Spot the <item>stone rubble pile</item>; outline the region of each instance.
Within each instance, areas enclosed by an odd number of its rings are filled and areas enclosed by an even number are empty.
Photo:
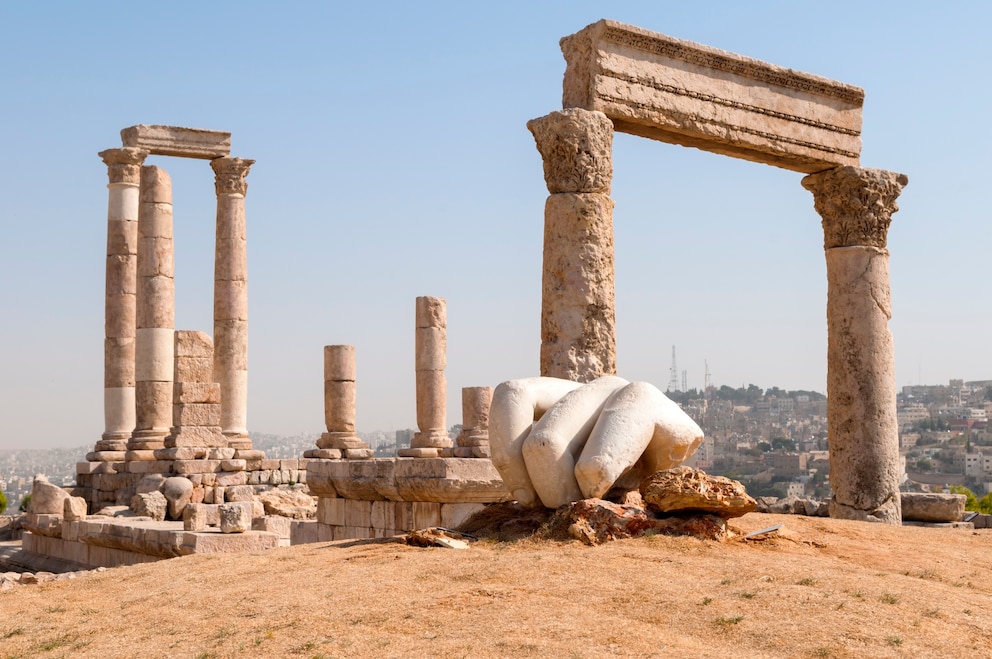
[[[642,482],[638,496],[632,493],[626,497],[624,503],[614,503],[600,499],[584,499],[559,508],[550,521],[550,527],[566,527],[569,535],[591,545],[622,538],[634,537],[652,533],[671,535],[689,535],[705,539],[723,541],[732,536],[727,527],[727,520],[755,510],[756,502],[746,493],[741,483],[685,467],[656,472]]]

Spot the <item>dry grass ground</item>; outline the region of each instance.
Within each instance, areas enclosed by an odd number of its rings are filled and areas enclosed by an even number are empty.
[[[656,536],[588,547],[579,543],[524,540],[509,543],[479,542],[466,551],[412,548],[401,544],[365,541],[310,545],[247,555],[195,556],[89,574],[71,581],[21,587],[0,595],[0,657],[230,657],[239,656],[360,657],[648,657],[663,656],[724,657],[992,657],[992,531],[893,527],[815,518],[751,514],[734,522],[745,532],[782,522],[783,533],[764,541],[713,542]]]

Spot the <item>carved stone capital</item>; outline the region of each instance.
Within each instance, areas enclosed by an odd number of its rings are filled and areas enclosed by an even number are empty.
[[[254,160],[231,157],[223,157],[211,160],[210,164],[215,173],[215,187],[217,195],[226,194],[238,194],[245,195],[247,190],[247,184],[245,180],[250,168],[255,162]]]
[[[612,146],[614,126],[604,113],[576,108],[570,108],[528,121],[527,126],[533,135],[543,160],[546,183],[550,193],[600,193],[609,194],[612,176]]]
[[[147,150],[131,147],[104,150],[98,154],[108,167],[108,174],[110,183],[127,183],[135,185],[140,184],[140,169],[145,159],[149,154]]]
[[[908,184],[908,177],[904,174],[878,169],[869,169],[851,166],[843,166],[806,176],[802,180],[802,185],[814,195],[814,207],[821,217],[824,231],[824,249],[849,246],[870,246],[884,249],[892,214],[898,211],[896,200],[904,187]]]

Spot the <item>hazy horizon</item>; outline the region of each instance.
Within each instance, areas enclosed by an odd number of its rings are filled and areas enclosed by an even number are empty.
[[[103,332],[107,173],[96,152],[120,145],[119,129],[136,124],[166,124],[232,131],[232,155],[257,160],[247,180],[250,320],[248,428],[287,436],[322,430],[322,345],[356,345],[359,428],[414,428],[414,298],[420,294],[448,299],[448,426],[461,422],[460,388],[538,374],[544,185],[541,160],[525,122],[560,108],[564,63],[557,40],[605,17],[865,88],[862,164],[909,175],[889,232],[897,386],[992,378],[992,360],[986,351],[992,312],[982,293],[992,229],[984,187],[992,139],[985,125],[992,5],[950,2],[937,6],[843,2],[821,5],[780,2],[681,4],[630,2],[610,6],[580,0],[542,4],[390,3],[175,3],[167,5],[8,3],[0,5],[0,84],[9,98],[0,111],[0,213],[6,234],[0,244],[0,290],[2,363],[0,448],[93,445],[103,432]],[[614,146],[614,176],[618,369],[621,376],[667,388],[673,344],[689,388],[702,386],[706,362],[714,384],[826,391],[826,285],[822,231],[802,174],[617,133]],[[175,218],[177,328],[211,331],[215,197],[212,172],[205,161],[150,157],[173,176]]]

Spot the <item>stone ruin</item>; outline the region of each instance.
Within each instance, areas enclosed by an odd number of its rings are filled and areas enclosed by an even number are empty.
[[[562,109],[528,123],[544,162],[545,178],[550,195],[546,202],[542,310],[541,375],[585,382],[616,373],[614,269],[611,186],[613,131],[619,131],[801,172],[822,220],[828,280],[828,424],[832,488],[831,516],[900,523],[894,351],[888,324],[891,314],[886,236],[897,198],[908,180],[904,174],[860,167],[863,89],[608,20],[601,20],[560,41],[566,62]]]
[[[564,434],[534,421],[557,401],[580,391],[595,392],[594,411],[562,415],[567,424],[593,425],[603,413],[602,401],[628,385],[616,376],[612,174],[612,137],[619,131],[801,172],[822,220],[828,280],[828,414],[832,488],[831,516],[900,523],[894,366],[886,236],[906,175],[860,167],[862,89],[608,20],[602,20],[560,41],[566,63],[561,110],[527,122],[543,161],[549,196],[545,206],[540,375],[524,386],[555,392],[543,409],[507,406],[490,387],[463,388],[463,431],[454,442],[447,436],[445,415],[446,316],[443,298],[416,299],[416,392],[418,433],[397,458],[374,459],[368,445],[355,435],[356,369],[354,346],[324,347],[325,433],[301,459],[276,461],[253,449],[247,431],[247,288],[245,180],[253,161],[230,157],[230,133],[166,126],[134,126],[121,131],[123,146],[100,153],[109,171],[105,364],[105,433],[78,468],[73,496],[59,519],[33,519],[34,550],[91,565],[125,563],[190,552],[231,550],[208,527],[224,525],[244,531],[248,520],[262,519],[254,494],[284,482],[306,483],[317,500],[316,521],[295,520],[274,532],[260,531],[267,543],[383,537],[414,528],[455,525],[486,504],[514,498],[551,505],[604,489],[599,481],[591,488],[547,466],[562,455]],[[217,202],[213,335],[174,329],[171,181],[163,168],[142,165],[148,154],[208,159],[215,174]],[[108,504],[128,504],[149,475],[190,481],[182,532],[131,522],[126,533],[105,518],[84,518]],[[606,471],[621,473],[640,463],[663,434],[666,450],[686,458],[698,440],[674,410],[648,406],[642,447]],[[587,427],[579,446],[564,451],[582,463],[581,443],[595,443]],[[507,432],[506,414],[531,415]],[[528,433],[545,438],[525,447]],[[492,413],[495,442],[487,436]]]

